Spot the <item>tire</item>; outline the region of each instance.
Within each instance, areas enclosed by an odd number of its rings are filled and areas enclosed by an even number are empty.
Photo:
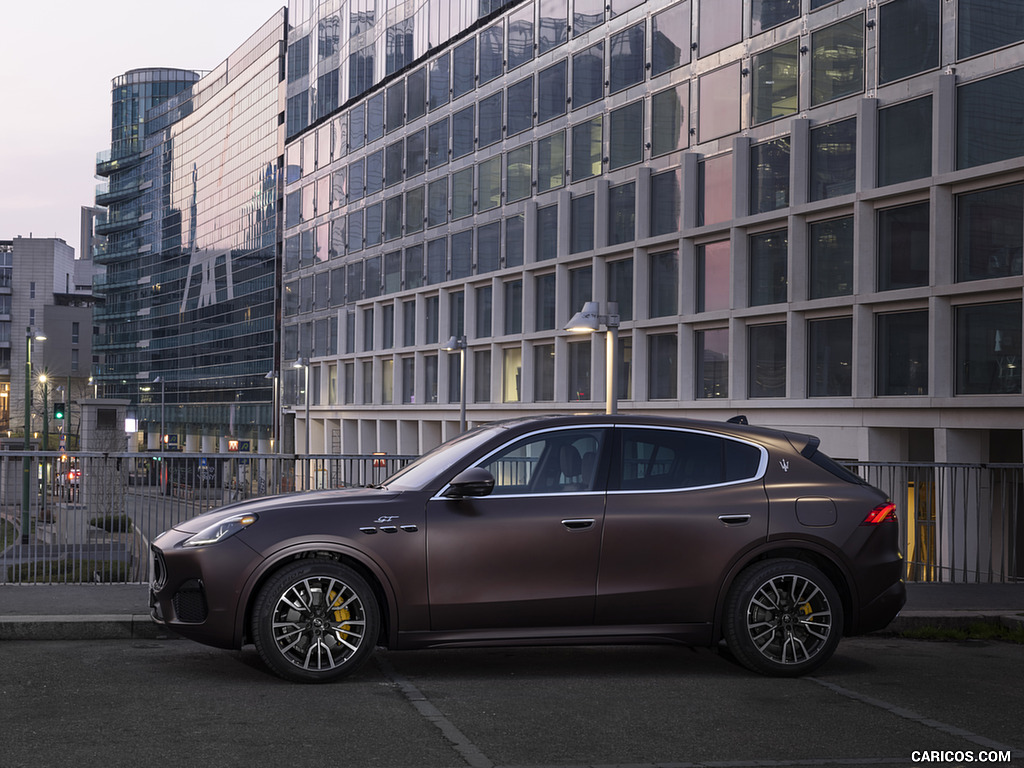
[[[770,676],[789,677],[805,674],[825,663],[833,654],[843,632],[843,608],[838,592],[829,579],[818,569],[802,561],[783,559],[756,563],[741,573],[734,584],[726,601],[724,621],[724,635],[729,648],[740,663],[752,670]]]
[[[367,581],[352,569],[333,560],[318,558],[294,562],[274,574],[259,591],[253,607],[251,633],[261,659],[277,675],[293,682],[320,683],[337,680],[357,670],[372,654],[379,634],[380,614],[375,596]]]

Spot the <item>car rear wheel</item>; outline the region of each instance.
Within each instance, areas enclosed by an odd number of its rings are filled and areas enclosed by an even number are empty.
[[[725,611],[724,634],[729,648],[743,665],[762,674],[777,676],[795,676],[809,672],[827,661],[834,652],[843,631],[842,605],[837,591],[828,578],[818,569],[801,561],[785,559],[758,562],[739,575],[728,597]]]
[[[316,683],[333,681],[352,673],[368,659],[375,647],[380,625],[379,610],[372,590],[365,580],[351,568],[332,560],[318,558],[295,562],[275,574],[261,589],[254,604],[252,623],[252,636],[262,660],[278,675],[291,681]]]

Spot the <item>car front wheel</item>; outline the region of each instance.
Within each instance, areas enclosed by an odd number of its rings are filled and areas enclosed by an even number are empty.
[[[775,676],[798,676],[817,668],[831,657],[843,632],[843,611],[838,592],[828,578],[818,569],[801,561],[787,559],[758,562],[740,574],[727,599],[724,626],[725,639],[731,651],[744,666],[763,674]]]
[[[368,659],[375,646],[380,626],[379,609],[372,590],[365,580],[352,569],[333,560],[319,558],[298,561],[280,570],[262,587],[255,601],[252,617],[252,636],[259,655],[271,670],[287,680],[313,683],[333,681],[352,673]]]

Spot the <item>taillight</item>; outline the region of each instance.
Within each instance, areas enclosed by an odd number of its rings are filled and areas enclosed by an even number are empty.
[[[873,508],[861,525],[871,526],[880,524],[887,521],[896,521],[895,504],[891,502],[888,502]]]

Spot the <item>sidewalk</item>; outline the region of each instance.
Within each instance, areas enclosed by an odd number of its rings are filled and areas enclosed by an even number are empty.
[[[148,584],[79,584],[75,585],[0,585],[0,640],[62,640],[154,638],[167,636],[169,632],[152,623],[149,617]],[[909,583],[908,600],[902,613],[886,631],[900,631],[923,624],[948,626],[979,621],[1000,621],[1011,626],[1024,626],[1024,584],[953,584]]]

